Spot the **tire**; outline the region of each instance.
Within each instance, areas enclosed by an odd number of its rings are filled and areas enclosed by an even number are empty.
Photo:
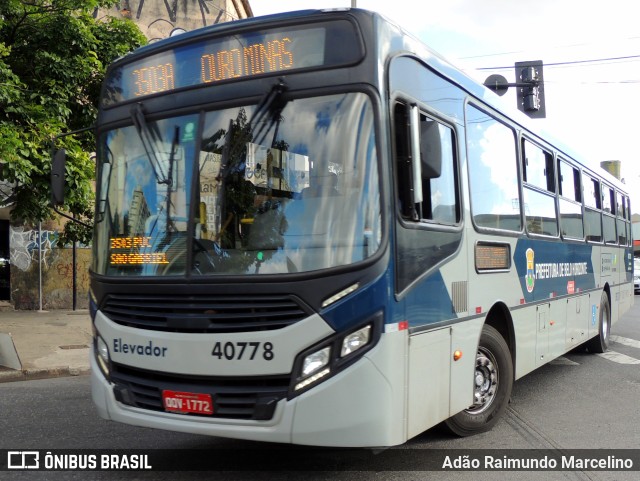
[[[599,313],[599,334],[585,343],[585,346],[590,353],[603,353],[607,350],[609,346],[611,326],[611,312],[609,299],[607,293],[603,290],[601,297]]]
[[[485,325],[482,331],[476,357],[476,365],[474,377],[474,404],[445,421],[446,427],[455,434],[459,436],[468,436],[490,430],[496,423],[507,406],[510,398],[513,382],[513,365],[511,356],[508,346],[499,332],[489,325]]]

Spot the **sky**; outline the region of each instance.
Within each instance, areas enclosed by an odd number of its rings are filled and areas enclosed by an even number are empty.
[[[640,213],[640,149],[636,145],[640,137],[640,2],[636,0],[609,0],[605,2],[586,2],[582,0],[538,0],[531,2],[512,0],[426,0],[417,9],[415,0],[356,0],[356,7],[377,11],[403,27],[481,83],[491,74],[501,74],[510,82],[515,82],[514,62],[542,60],[544,64],[546,118],[532,120],[580,155],[591,168],[599,168],[600,161],[621,160],[621,175],[631,193],[632,213]],[[354,0],[249,0],[254,16],[310,8],[331,8],[350,7]],[[504,98],[516,108],[515,89],[511,88]]]

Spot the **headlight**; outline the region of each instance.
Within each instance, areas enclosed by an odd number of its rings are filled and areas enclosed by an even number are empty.
[[[331,347],[327,346],[306,356],[303,361],[302,366],[302,370],[300,378],[302,380],[296,384],[294,390],[298,391],[314,383],[330,373],[330,369],[327,367],[330,361]]]
[[[369,343],[371,330],[371,325],[364,326],[365,327],[353,332],[345,337],[343,340],[340,355],[342,358],[352,353],[365,346]]]
[[[326,339],[321,343],[299,354],[294,364],[293,377],[290,389],[290,397],[296,396],[319,382],[335,374],[355,362],[374,346],[379,338],[383,322],[383,315],[380,311],[368,319],[368,323],[346,334],[340,333]]]
[[[95,345],[95,353],[97,362],[105,377],[109,378],[110,368],[109,370],[110,362],[110,358],[108,346],[101,336],[97,335]]]
[[[330,358],[331,348],[330,347],[326,347],[305,357],[303,363],[302,372],[302,376],[306,377],[312,374],[316,371],[325,366],[329,363]]]

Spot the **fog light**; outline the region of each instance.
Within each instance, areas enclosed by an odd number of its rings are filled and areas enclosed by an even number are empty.
[[[352,353],[365,346],[369,343],[371,330],[371,326],[368,325],[364,327],[347,335],[343,340],[340,355],[342,358]]]
[[[104,375],[108,377],[110,371],[109,367],[110,361],[109,350],[107,345],[105,341],[99,336],[97,336],[96,341],[96,358],[100,367],[104,374]]]

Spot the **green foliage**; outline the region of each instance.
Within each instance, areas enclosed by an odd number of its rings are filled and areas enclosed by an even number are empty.
[[[146,43],[145,38],[134,23],[126,19],[104,18],[97,21],[93,15],[96,9],[112,6],[115,0],[1,0],[0,5],[0,180],[11,186],[10,193],[5,187],[0,192],[0,206],[13,206],[12,219],[33,224],[53,217],[49,206],[51,157],[53,148],[67,149],[65,207],[72,215],[85,221],[91,221],[94,197],[94,164],[89,154],[95,149],[95,141],[91,135],[61,137],[53,144],[54,137],[70,131],[90,126],[95,120],[101,84],[107,67],[114,59]],[[88,242],[90,232],[67,223],[63,239]]]

